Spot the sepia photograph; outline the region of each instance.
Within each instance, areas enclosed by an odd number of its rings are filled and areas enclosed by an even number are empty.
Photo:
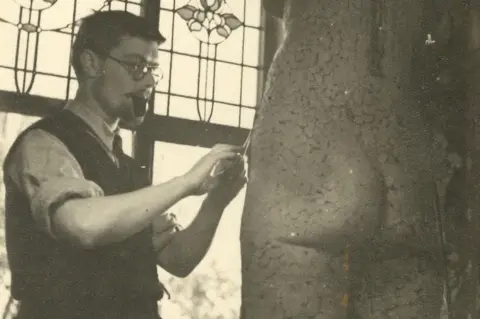
[[[0,213],[0,319],[480,319],[480,183],[480,2],[473,0],[0,0]]]

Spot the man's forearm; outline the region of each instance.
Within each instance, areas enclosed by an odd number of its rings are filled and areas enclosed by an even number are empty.
[[[176,276],[181,277],[185,277],[199,264],[206,254],[211,244],[226,204],[216,200],[211,196],[207,196],[203,203],[197,215],[191,224],[186,228],[174,234],[170,243],[160,252],[158,252],[158,264],[167,271]]]
[[[150,224],[154,218],[188,195],[190,189],[188,183],[182,176],[159,185],[145,188],[124,194],[69,200],[52,213],[52,230],[56,237],[87,248],[92,248],[123,240],[142,230]]]

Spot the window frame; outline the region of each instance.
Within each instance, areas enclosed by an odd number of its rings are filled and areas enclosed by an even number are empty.
[[[143,125],[133,133],[133,156],[148,170],[150,178],[153,178],[154,147],[156,141],[204,147],[209,148],[218,143],[243,144],[248,135],[250,129],[206,122],[197,121],[156,114],[151,107]],[[44,117],[52,114],[64,106],[65,100],[15,92],[7,91],[0,89],[0,112],[15,113],[26,115]],[[278,35],[281,30],[279,29],[277,19],[270,16],[262,9],[262,27],[260,51],[260,59],[263,64],[260,68],[258,79],[259,87],[257,93],[257,106],[254,113],[258,112],[267,71],[278,46]],[[158,25],[161,5],[159,0],[143,0],[143,15],[154,25]],[[155,103],[153,94],[151,103]],[[268,31],[269,37],[264,36]]]

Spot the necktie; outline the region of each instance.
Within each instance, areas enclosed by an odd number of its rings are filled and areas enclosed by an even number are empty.
[[[123,143],[122,140],[121,136],[118,134],[116,134],[113,140],[112,150],[117,159],[121,157],[124,153],[123,154],[122,143]]]

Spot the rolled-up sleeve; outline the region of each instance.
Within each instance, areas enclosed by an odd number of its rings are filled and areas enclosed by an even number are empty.
[[[96,196],[103,196],[103,190],[95,183],[86,179],[79,164],[67,148],[59,139],[47,132],[36,128],[25,134],[13,154],[5,173],[10,180],[22,191],[29,201],[34,220],[38,223],[39,227],[53,236],[51,224],[51,214],[66,201],[73,198],[84,198]]]

